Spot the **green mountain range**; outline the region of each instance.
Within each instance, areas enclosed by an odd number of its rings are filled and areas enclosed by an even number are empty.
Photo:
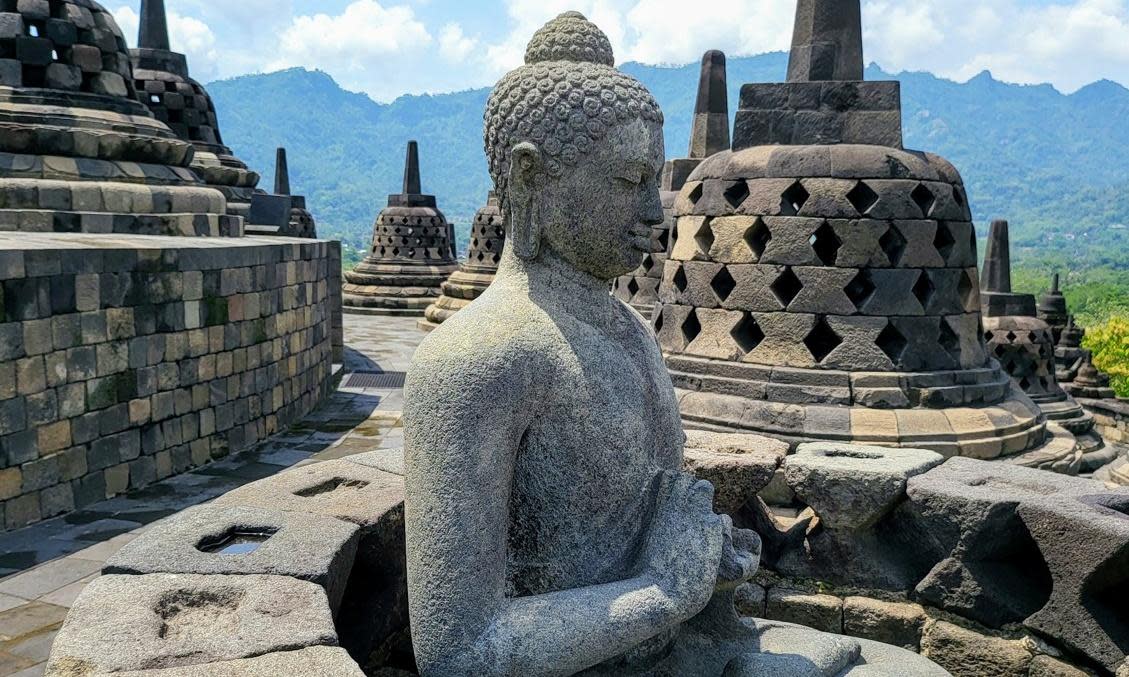
[[[982,235],[990,218],[1011,220],[1014,250],[1031,286],[1049,277],[1048,269],[1070,267],[1079,285],[1095,283],[1129,290],[1129,125],[1129,90],[1116,83],[1102,80],[1066,96],[1049,85],[1024,86],[998,82],[987,71],[962,84],[924,73],[888,74],[871,65],[866,78],[901,80],[906,147],[943,154],[962,171]],[[362,94],[346,92],[327,73],[293,69],[214,82],[207,86],[216,103],[224,139],[244,161],[264,174],[263,186],[270,186],[275,146],[287,146],[293,189],[306,196],[323,237],[339,238],[350,248],[362,251],[367,247],[373,220],[390,193],[399,191],[406,141],[420,141],[424,190],[434,195],[465,241],[473,213],[483,204],[490,185],[482,145],[482,114],[489,91],[480,89],[440,95],[405,96],[389,104],[378,104]],[[699,66],[659,67],[630,63],[621,67],[649,86],[666,113],[667,156],[682,157],[687,146]],[[730,108],[735,113],[741,83],[781,81],[786,71],[786,54],[774,53],[729,60]]]

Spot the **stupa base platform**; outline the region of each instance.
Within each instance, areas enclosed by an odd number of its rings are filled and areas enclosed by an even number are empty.
[[[679,356],[667,358],[679,397],[683,421],[688,428],[729,432],[750,432],[780,439],[794,444],[810,441],[836,441],[870,445],[925,448],[947,456],[963,456],[985,460],[1011,456],[1039,448],[1047,442],[1047,419],[1038,406],[1011,384],[1011,380],[996,367],[976,370],[914,374],[878,373],[854,373],[725,363],[704,359]]]
[[[425,311],[425,320],[420,321],[419,327],[427,331],[431,331],[476,299],[487,289],[494,279],[494,270],[483,272],[460,269],[442,284],[440,296]]]

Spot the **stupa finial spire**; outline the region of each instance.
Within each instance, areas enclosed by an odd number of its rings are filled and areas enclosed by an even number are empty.
[[[285,148],[279,147],[276,152],[275,185],[274,193],[277,195],[290,195],[291,193],[288,166],[287,153]]]
[[[996,220],[991,223],[982,274],[982,289],[987,292],[1004,293],[1011,293],[1011,279],[1009,229],[1009,223],[1005,220]]]
[[[420,168],[418,150],[418,143],[414,140],[408,142],[404,175],[403,194],[408,195],[417,195],[422,193],[421,187]]]
[[[141,0],[139,37],[138,42],[138,48],[171,51],[169,38],[164,0]]]
[[[703,159],[730,148],[730,136],[727,86],[726,57],[721,51],[711,50],[703,55],[696,104],[688,157],[692,159]]]
[[[1052,281],[1052,286],[1051,293],[1056,294],[1060,292],[1060,273],[1054,273]]]
[[[863,54],[860,0],[798,0],[796,17],[787,78],[788,82],[831,81],[863,81]]]

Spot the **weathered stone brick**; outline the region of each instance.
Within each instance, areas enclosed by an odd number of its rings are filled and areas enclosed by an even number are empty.
[[[9,322],[4,324],[0,324],[0,361],[7,361],[19,358],[26,355],[23,346],[23,330],[19,322]]]
[[[16,384],[16,375],[15,364],[12,362],[0,362],[0,399],[6,399],[15,397],[17,393]]]
[[[107,494],[113,496],[124,492],[130,487],[130,467],[128,463],[124,463],[105,470],[105,476],[106,490]]]
[[[96,350],[97,376],[105,376],[124,371],[130,368],[128,349],[128,343],[124,341],[116,341],[97,345]]]
[[[25,400],[27,423],[28,427],[35,427],[56,421],[59,417],[56,395],[53,390],[47,390],[43,392],[27,396]]]
[[[23,322],[23,343],[25,352],[29,355],[40,355],[49,352],[53,349],[52,328],[52,321],[49,317],[45,319],[31,320]]]
[[[842,634],[843,599],[829,595],[815,594],[781,588],[774,588],[768,591],[766,610],[766,616],[771,619],[795,623],[827,632]]]
[[[23,397],[17,397],[11,399],[0,401],[0,435],[7,435],[23,431],[26,427],[26,417],[25,402]]]
[[[109,338],[106,311],[96,311],[94,312],[85,312],[80,314],[81,327],[82,333],[82,342],[89,345],[107,341]]]
[[[59,465],[57,456],[49,456],[24,464],[21,468],[23,476],[22,493],[34,492],[49,486],[59,483],[60,479]]]
[[[17,392],[21,395],[35,394],[46,389],[46,376],[43,357],[39,356],[22,359],[16,362],[17,380]]]
[[[67,448],[72,445],[71,425],[70,421],[63,420],[49,425],[40,426],[37,430],[39,453],[45,455]]]
[[[76,275],[74,280],[75,290],[75,303],[77,311],[82,312],[95,311],[99,310],[101,306],[100,287],[100,276],[96,274],[85,274],[83,275]]]
[[[45,519],[75,510],[74,492],[70,483],[62,483],[45,488],[39,493],[41,518]]]
[[[0,500],[7,500],[20,495],[22,486],[22,471],[20,467],[13,467],[0,470]]]
[[[86,475],[88,469],[86,457],[86,449],[83,447],[73,447],[61,452],[57,455],[59,467],[59,472],[60,480],[64,482],[69,482]]]
[[[85,413],[85,386],[81,383],[75,383],[59,387],[55,390],[58,406],[60,418],[72,418],[80,416]]]
[[[104,474],[100,472],[96,472],[75,480],[72,485],[76,509],[80,509],[103,500],[107,499]]]
[[[44,356],[44,368],[47,386],[51,389],[67,383],[68,370],[66,359],[66,351],[59,350],[48,354]]]
[[[16,529],[41,520],[40,506],[38,494],[33,493],[21,495],[5,502],[5,523],[8,530]]]

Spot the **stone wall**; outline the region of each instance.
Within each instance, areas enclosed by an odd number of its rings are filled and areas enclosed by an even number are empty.
[[[332,370],[332,284],[340,256],[338,243],[257,238],[229,239],[99,235],[8,233],[0,238],[0,529],[12,529],[73,510],[206,463],[256,443],[311,410],[330,387]]]
[[[1099,400],[1078,398],[1078,401],[1086,411],[1094,416],[1096,429],[1108,443],[1113,444],[1129,445],[1129,401],[1105,399]]]

